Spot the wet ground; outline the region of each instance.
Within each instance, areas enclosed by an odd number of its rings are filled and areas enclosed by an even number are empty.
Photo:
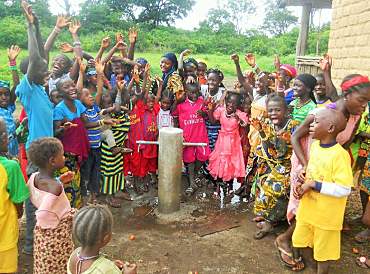
[[[225,207],[220,209],[219,201],[212,198],[210,192],[205,188],[192,199],[182,203],[180,212],[169,216],[160,215],[157,211],[157,200],[153,198],[154,190],[148,195],[137,199],[133,202],[123,202],[122,209],[112,209],[115,219],[113,239],[103,251],[110,259],[121,259],[136,263],[138,267],[138,273],[157,273],[186,274],[190,272],[203,274],[204,273],[293,273],[280,264],[273,242],[276,236],[286,228],[284,224],[277,228],[273,233],[258,241],[253,239],[253,235],[256,230],[255,224],[252,220],[252,204],[244,203],[235,203],[239,199],[233,198],[233,204],[227,203]],[[370,244],[365,245],[355,244],[353,237],[361,228],[358,218],[359,208],[357,195],[353,194],[349,203],[346,217],[351,226],[351,231],[343,233],[342,248],[342,259],[333,266],[331,273],[340,274],[354,274],[369,273],[368,270],[359,268],[354,262],[357,255],[353,253],[354,246],[363,255],[370,255]],[[20,273],[32,273],[32,261],[30,257],[22,254],[20,258]],[[302,273],[315,273],[315,264],[306,258],[307,267]],[[21,244],[23,243],[24,233],[24,223],[21,229]]]

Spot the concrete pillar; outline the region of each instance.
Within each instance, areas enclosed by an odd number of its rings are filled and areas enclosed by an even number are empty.
[[[158,161],[159,165],[158,170],[159,174],[158,195],[159,202],[158,203],[158,209],[160,213],[169,214],[177,211],[180,209],[181,187],[182,158],[183,144],[183,130],[176,128],[162,128],[159,132],[159,156]]]

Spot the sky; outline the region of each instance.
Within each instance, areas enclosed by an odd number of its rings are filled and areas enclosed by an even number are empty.
[[[205,20],[207,16],[209,10],[223,4],[225,0],[198,0],[191,11],[186,18],[180,19],[175,22],[175,26],[182,29],[191,30],[197,27],[201,21]],[[256,6],[256,13],[253,15],[247,15],[248,20],[246,26],[247,29],[255,28],[262,24],[264,15],[264,5],[262,0],[255,0]],[[331,21],[331,10],[322,10],[320,17],[319,12],[317,12],[314,18],[315,25],[319,25],[319,21],[322,24]],[[48,0],[52,11],[56,14],[63,12],[63,0]],[[77,11],[79,10],[79,5],[86,0],[71,0],[72,10]],[[300,17],[301,11],[301,7],[289,7],[288,9],[292,11],[295,16]]]

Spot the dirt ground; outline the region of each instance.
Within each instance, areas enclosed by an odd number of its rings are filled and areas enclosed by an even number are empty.
[[[286,224],[277,227],[273,234],[267,236],[261,240],[254,240],[253,235],[256,230],[255,224],[252,220],[252,204],[245,202],[240,203],[236,197],[222,209],[220,209],[220,202],[211,197],[210,191],[205,187],[191,200],[181,203],[181,209],[178,213],[166,216],[157,212],[157,200],[154,196],[155,190],[144,196],[139,197],[132,202],[124,202],[121,209],[112,209],[115,219],[113,239],[103,251],[110,259],[121,259],[138,264],[138,273],[173,274],[186,274],[191,271],[203,274],[210,273],[282,273],[292,273],[280,263],[277,253],[273,243],[276,236],[286,228]],[[358,193],[353,193],[348,206],[346,218],[351,227],[351,231],[343,233],[342,248],[342,259],[334,264],[331,273],[340,274],[354,274],[369,273],[368,270],[359,268],[355,263],[356,254],[353,253],[353,247],[357,248],[362,255],[370,255],[370,246],[357,244],[353,240],[354,235],[362,229],[358,219],[359,215]],[[20,273],[32,273],[32,257],[21,254],[20,259]],[[315,263],[309,259],[309,254],[305,254],[307,267],[302,273],[315,273]],[[228,227],[238,227],[201,237],[204,234],[211,233],[213,229]],[[25,222],[22,218],[20,246],[24,243]],[[135,236],[134,240],[129,239],[131,235]]]

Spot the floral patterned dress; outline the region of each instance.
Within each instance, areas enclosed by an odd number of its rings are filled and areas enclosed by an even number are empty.
[[[283,129],[277,131],[272,123],[268,119],[262,126],[262,129],[266,136],[256,150],[257,159],[256,162],[257,166],[256,173],[254,177],[255,191],[255,197],[254,212],[257,216],[261,216],[271,222],[277,222],[285,219],[289,196],[289,176],[291,168],[291,163],[290,159],[292,155],[291,136],[293,128],[298,124],[291,120],[287,121]]]

